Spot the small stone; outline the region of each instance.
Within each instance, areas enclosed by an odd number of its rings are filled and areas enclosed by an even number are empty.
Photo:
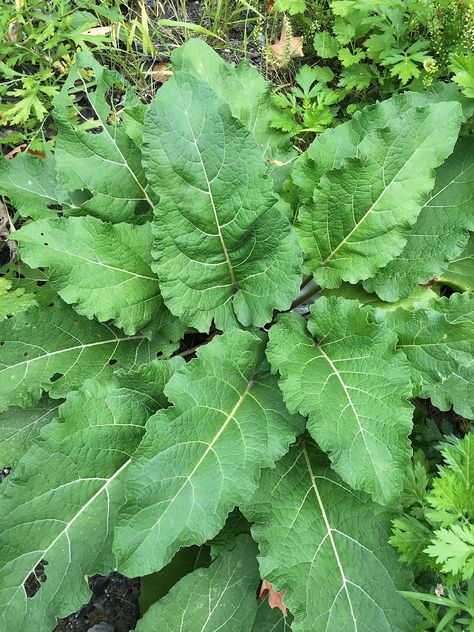
[[[87,630],[87,632],[115,632],[115,627],[112,625],[108,623],[104,622],[99,622],[101,623],[96,624]]]

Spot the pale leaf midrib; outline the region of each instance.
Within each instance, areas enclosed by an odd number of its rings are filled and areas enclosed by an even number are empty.
[[[305,441],[302,441],[301,443],[306,465],[311,482],[312,487],[315,494],[324,523],[328,539],[330,541],[340,576],[341,576],[342,586],[345,591],[350,610],[355,632],[358,632],[358,627],[356,618],[354,612],[350,595],[347,586],[348,581],[345,574],[334,539],[332,534],[333,530],[329,522],[323,502],[316,482],[316,478],[312,468]]]
[[[186,111],[185,114],[193,140],[201,165],[206,182],[208,195],[213,213],[218,235],[231,279],[232,285],[233,292],[239,290],[233,267],[223,236],[221,227],[212,191],[211,185],[197,141],[195,134]]]
[[[0,373],[26,364],[30,364],[38,360],[61,354],[80,349],[82,349],[113,343],[118,343],[133,340],[142,340],[147,337],[140,335],[135,336],[130,336],[119,338],[115,338],[103,341],[96,342],[77,345],[73,347],[69,347],[52,352],[47,353],[28,360],[25,360],[13,365],[9,365],[2,369],[0,369]]]
[[[247,385],[234,406],[227,416],[225,420],[216,434],[194,466],[192,470],[186,477],[184,481],[176,493],[168,502],[166,507],[148,531],[151,532],[158,526],[163,518],[175,501],[179,496],[187,484],[191,481],[193,476],[205,460],[210,452],[213,451],[214,446],[222,435],[230,423],[234,418],[238,410],[249,393],[252,387],[255,383],[253,379],[250,379]],[[142,540],[138,545],[133,553],[131,552],[127,558],[128,559],[132,556],[134,552],[142,546],[145,540]]]
[[[355,225],[351,231],[341,241],[336,248],[329,253],[329,255],[319,264],[322,266],[326,265],[340,249],[343,246],[347,243],[352,235],[356,232],[366,219],[374,210],[391,186],[396,182],[399,175],[413,159],[416,153],[424,146],[428,139],[427,137],[423,141],[403,164],[391,180],[388,185],[386,185],[377,198],[372,204],[363,216]]]
[[[23,588],[24,583],[35,570],[37,566],[45,557],[48,553],[64,534],[67,534],[70,528],[82,514],[104,491],[107,492],[107,490],[110,485],[117,477],[131,462],[131,457],[123,464],[118,468],[110,478],[106,479],[105,483],[101,486],[87,502],[80,508],[66,525],[56,536],[46,549],[44,549],[33,566],[27,573],[22,581],[20,582],[12,596],[5,606],[4,614],[20,589]]]

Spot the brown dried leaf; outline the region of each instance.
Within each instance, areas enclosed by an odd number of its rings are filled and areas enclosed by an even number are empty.
[[[24,152],[27,147],[25,143],[14,148],[3,157],[7,160],[10,160],[20,153]],[[27,153],[42,158],[40,159],[45,159],[46,157],[45,153],[43,152],[27,149]]]
[[[287,40],[286,25],[283,24],[279,41],[273,44],[271,44],[269,48],[277,63],[284,64],[288,58],[303,57],[303,37],[292,36],[288,42]]]
[[[283,603],[283,599],[285,592],[285,590],[278,592],[275,591],[272,586],[267,580],[263,580],[260,589],[258,596],[258,600],[261,600],[265,597],[265,593],[268,592],[268,603],[271,608],[278,608],[282,613],[284,617],[288,616],[286,607]]]

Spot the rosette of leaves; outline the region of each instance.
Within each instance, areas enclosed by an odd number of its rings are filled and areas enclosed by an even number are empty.
[[[412,632],[417,616],[398,590],[410,588],[411,576],[388,543],[411,454],[412,396],[420,396],[470,415],[469,385],[472,379],[472,297],[465,291],[448,299],[418,287],[459,259],[467,241],[471,150],[466,140],[456,143],[463,116],[458,95],[449,92],[400,96],[363,111],[346,124],[323,133],[292,169],[299,200],[294,210],[281,198],[278,171],[289,149],[288,137],[271,127],[272,111],[268,85],[250,65],[232,69],[201,43],[187,44],[175,54],[175,72],[148,107],[143,105],[119,76],[82,55],[54,105],[59,132],[56,148],[44,159],[25,155],[1,166],[0,188],[22,219],[13,235],[19,259],[4,270],[0,332],[0,462],[15,467],[0,489],[0,629],[45,631],[87,599],[87,576],[116,569],[130,576],[175,577],[175,586],[147,610],[138,630],[154,629],[159,621],[196,629],[330,631]],[[362,288],[402,254],[409,242],[412,262],[397,303],[390,303]],[[443,250],[433,234],[430,260],[412,238],[424,211],[439,222],[437,195],[452,238]],[[207,544],[212,558],[199,570],[184,558]],[[76,121],[77,92],[89,101],[87,126]],[[271,599],[259,602],[256,597],[261,579],[272,587]],[[25,591],[42,567],[47,575],[35,594]],[[196,61],[196,47],[210,60],[208,70]],[[247,518],[235,521],[236,508]],[[296,227],[287,218],[295,210]]]

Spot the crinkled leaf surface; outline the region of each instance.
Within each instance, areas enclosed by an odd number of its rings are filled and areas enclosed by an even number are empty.
[[[173,322],[179,325],[179,321],[168,312],[160,293],[158,279],[150,268],[152,240],[150,224],[136,226],[124,223],[112,225],[92,217],[68,217],[30,223],[16,232],[14,236],[21,246],[21,258],[29,265],[36,267],[49,267],[49,277],[62,299],[73,306],[79,314],[102,321],[111,320],[127,334],[135,334],[138,330],[147,329],[152,325],[154,330],[160,330]],[[169,333],[177,339],[184,332],[182,328],[173,324]]]
[[[40,398],[42,391],[48,391],[52,398],[63,398],[69,391],[80,386],[86,378],[110,375],[114,369],[131,367],[154,359],[159,348],[158,344],[148,342],[144,335],[127,336],[106,324],[101,324],[77,315],[71,308],[59,301],[48,308],[33,308],[0,323],[0,411],[11,405],[26,407],[34,405]]]
[[[2,413],[0,413],[0,463],[4,466],[13,466],[19,459],[28,449],[34,438],[38,436],[41,428],[50,422],[56,414],[61,402],[51,399],[45,394],[38,403],[33,407],[25,410],[17,407],[11,407]]]
[[[150,607],[144,617],[138,623],[137,632],[155,632],[159,629],[165,632],[176,632],[180,630],[194,630],[204,632],[216,632],[221,629],[227,632],[249,632],[252,628],[256,616],[258,604],[256,597],[259,581],[259,574],[257,560],[258,549],[250,536],[241,534],[235,540],[233,549],[221,552],[215,561],[207,569],[199,569],[181,579],[170,591],[168,595]],[[270,632],[270,628],[264,629],[260,628],[260,632]]]
[[[455,259],[451,261],[447,269],[438,280],[439,284],[444,284],[452,287],[462,292],[474,291],[474,237],[471,236],[464,251]]]
[[[424,200],[434,185],[433,169],[441,164],[452,151],[458,134],[462,118],[461,106],[453,101],[408,109],[401,121],[373,131],[366,135],[357,147],[357,157],[345,159],[340,169],[335,169],[322,176],[314,192],[312,202],[303,206],[299,214],[298,232],[307,260],[307,269],[314,273],[319,284],[325,287],[338,287],[343,280],[354,283],[368,278],[402,252],[410,228],[416,220]],[[399,132],[403,122],[403,133]]]
[[[186,323],[202,331],[208,330],[213,319],[219,329],[237,324],[262,326],[271,319],[272,309],[287,309],[300,288],[300,254],[296,238],[287,219],[274,205],[276,201],[260,150],[253,139],[238,120],[233,118],[228,106],[203,82],[183,73],[178,73],[161,88],[147,115],[144,134],[144,155],[147,177],[160,200],[155,210],[154,231],[156,242],[153,254],[157,260],[155,268],[159,276],[162,294],[169,309]]]
[[[387,543],[390,531],[390,516],[384,512],[363,493],[353,491],[329,468],[326,460],[316,448],[307,441],[293,448],[273,469],[265,470],[262,474],[257,492],[245,510],[247,517],[256,523],[251,531],[260,548],[260,572],[277,591],[285,590],[284,602],[295,617],[292,626],[294,632],[320,631],[331,632],[413,632],[416,617],[408,604],[398,593],[398,589],[408,584],[409,577],[402,571],[395,552]]]
[[[303,422],[299,416],[288,414],[274,377],[268,374],[264,361],[264,342],[249,332],[234,330],[216,338],[198,350],[198,357],[176,373],[165,388],[165,393],[174,406],[150,418],[145,437],[135,453],[126,484],[127,503],[122,509],[116,530],[115,549],[119,562],[119,570],[131,576],[147,574],[163,567],[180,547],[203,543],[217,534],[224,524],[228,513],[238,504],[248,500],[255,489],[261,468],[270,466],[285,453],[296,434],[302,430]]]
[[[448,410],[452,405],[458,414],[468,417],[474,417],[474,392],[472,388],[474,381],[474,329],[473,324],[474,298],[470,293],[452,295],[450,299],[440,298],[431,302],[430,307],[409,311],[402,309],[387,313],[385,317],[386,322],[398,335],[398,348],[404,352],[411,364],[415,390],[414,394],[420,397],[431,398],[433,404],[442,410]]]
[[[364,282],[364,287],[369,291],[375,291],[383,300],[394,301],[409,295],[418,283],[426,283],[446,270],[448,262],[459,256],[466,244],[469,236],[469,230],[474,230],[474,135],[459,140],[453,153],[437,171],[435,188],[423,207],[417,221],[409,233],[406,244],[401,254],[372,278]]]
[[[22,216],[38,219],[55,215],[55,211],[50,209],[50,205],[55,205],[59,202],[56,190],[56,170],[55,161],[52,155],[48,154],[44,160],[26,152],[20,154],[11,160],[1,159],[0,164],[0,193],[9,197],[12,204]]]
[[[76,191],[84,194],[84,202],[73,212],[80,215],[87,214],[112,222],[139,221],[140,217],[149,212],[153,204],[148,192],[146,180],[141,162],[141,152],[124,125],[119,123],[112,124],[109,118],[117,116],[106,100],[113,97],[114,83],[124,84],[124,80],[115,72],[102,67],[90,54],[82,52],[77,55],[78,62],[71,71],[60,94],[54,99],[54,114],[58,129],[55,155],[58,173],[59,189],[63,197],[73,197]],[[68,92],[78,93],[78,85],[84,91],[91,108],[99,132],[86,131],[71,122],[74,93],[71,97]],[[94,73],[94,82],[86,78],[85,73],[90,67]]]
[[[60,409],[60,418],[44,428],[40,437],[20,461],[13,474],[1,488],[0,507],[2,518],[2,531],[0,535],[0,625],[2,630],[21,630],[34,632],[53,629],[57,617],[65,616],[78,607],[90,597],[86,577],[93,574],[109,572],[115,564],[110,545],[115,516],[122,501],[122,481],[132,453],[144,432],[144,426],[149,416],[167,403],[162,390],[178,363],[161,360],[142,366],[128,374],[122,371],[105,380],[88,380],[78,392],[71,393]],[[33,598],[28,598],[22,585],[42,559],[45,563],[46,580]]]
[[[358,146],[365,136],[375,130],[387,128],[395,134],[403,135],[405,131],[405,117],[414,109],[434,103],[460,102],[465,120],[472,114],[472,107],[467,99],[463,98],[453,84],[438,83],[424,93],[410,92],[392,97],[373,105],[367,106],[353,115],[350,120],[333,128],[329,128],[322,134],[318,135],[305,152],[296,160],[291,176],[298,188],[300,200],[304,202],[312,200],[314,189],[318,184],[321,176],[331,170],[342,166],[344,159],[358,156]]]
[[[240,120],[247,129],[251,132],[267,159],[287,160],[293,152],[289,134],[285,134],[271,126],[271,121],[281,113],[272,102],[269,95],[272,85],[263,78],[261,74],[246,61],[235,67],[223,60],[218,53],[201,39],[191,38],[182,46],[174,50],[171,57],[174,69],[188,73],[208,83],[218,96],[229,105],[233,116]],[[271,167],[270,171],[278,171],[274,163],[270,163]]]
[[[321,448],[329,452],[334,469],[351,486],[371,493],[376,501],[386,505],[395,500],[401,491],[405,472],[411,453],[408,437],[412,427],[412,405],[407,401],[411,394],[409,366],[402,355],[395,352],[396,337],[390,329],[375,322],[371,308],[360,308],[358,301],[322,297],[314,305],[307,325],[302,317],[295,314],[283,315],[271,329],[267,355],[273,369],[282,375],[279,384],[289,410],[308,416],[308,429]]]

